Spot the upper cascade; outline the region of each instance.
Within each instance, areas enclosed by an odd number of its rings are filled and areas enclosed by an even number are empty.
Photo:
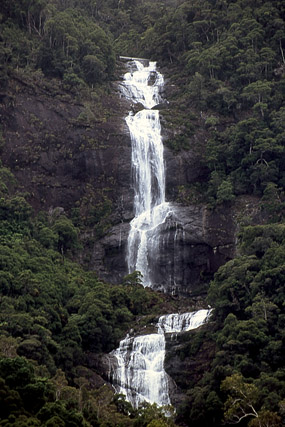
[[[141,271],[143,285],[152,287],[155,282],[156,268],[155,262],[159,248],[159,239],[161,227],[165,222],[171,211],[171,207],[165,200],[165,172],[159,111],[150,109],[161,102],[160,93],[164,83],[163,76],[157,71],[155,62],[149,62],[146,66],[144,61],[135,60],[130,63],[131,69],[124,77],[124,81],[121,86],[123,95],[133,102],[141,104],[146,108],[134,115],[131,111],[125,120],[129,128],[132,144],[132,163],[134,194],[134,207],[135,217],[130,224],[131,228],[129,234],[128,240],[127,259],[128,269],[130,273],[136,270]]]
[[[136,71],[131,71],[125,74],[124,78],[123,91],[126,98],[131,100],[137,103],[141,103],[147,110],[152,108],[161,102],[160,91],[164,84],[164,79],[161,73],[156,70],[156,62],[149,62],[149,66],[144,66],[143,62],[138,60],[134,60]]]
[[[156,207],[165,201],[165,178],[163,158],[163,146],[161,140],[161,130],[159,116],[159,111],[142,110],[135,115],[129,115],[126,119],[130,132],[132,140],[132,164],[134,175],[135,193],[134,202],[135,214],[137,218],[141,213],[145,212],[151,215],[150,210]]]

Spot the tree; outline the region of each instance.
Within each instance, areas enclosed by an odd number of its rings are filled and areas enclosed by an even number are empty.
[[[282,427],[282,422],[281,417],[274,412],[272,412],[268,410],[262,410],[264,411],[260,411],[259,416],[255,419],[254,419],[249,422],[249,427]]]
[[[276,183],[269,182],[266,187],[263,193],[262,202],[262,207],[269,215],[272,222],[278,221],[281,217],[285,207],[281,197],[284,196],[278,188]]]
[[[281,427],[282,423],[281,418],[278,414],[269,410],[263,408],[259,409],[260,405],[259,402],[261,393],[255,385],[251,383],[245,382],[244,378],[239,374],[233,374],[222,381],[221,388],[222,391],[227,393],[228,397],[225,403],[224,410],[225,408],[224,417],[225,421],[231,424],[240,424],[245,418],[253,417],[247,426],[251,427]]]
[[[195,72],[195,73],[188,86],[188,92],[190,99],[192,99],[195,105],[202,110],[206,109],[207,104],[207,100],[209,96],[209,91],[207,87],[207,83],[205,78],[199,72]]]
[[[141,272],[139,271],[135,271],[127,275],[123,278],[123,284],[126,285],[140,285],[142,284],[142,280],[143,276]]]
[[[146,427],[150,426],[155,427],[160,427],[173,426],[175,425],[173,421],[174,415],[174,411],[172,406],[170,405],[162,407],[158,407],[157,404],[150,404],[144,401],[139,407],[137,411],[137,415],[136,419],[135,426],[140,427]]]
[[[65,254],[68,249],[72,249],[77,246],[78,240],[78,232],[77,230],[69,219],[65,217],[62,217],[55,221],[55,222],[52,228],[52,230],[58,234],[58,250],[63,254]]]
[[[253,110],[258,110],[259,108],[262,117],[264,117],[265,112],[268,107],[267,101],[269,101],[270,96],[272,88],[272,83],[266,80],[259,80],[252,83],[245,87],[242,92],[242,96],[246,99],[254,102]]]
[[[225,421],[231,424],[237,424],[241,422],[244,418],[253,417],[258,418],[259,416],[256,409],[256,404],[258,400],[258,389],[252,384],[245,382],[241,374],[233,374],[232,376],[228,377],[222,382],[221,386],[221,390],[229,394],[225,404],[225,410],[224,415]]]
[[[55,391],[55,395],[56,401],[60,399],[62,391],[68,386],[68,383],[65,376],[64,372],[60,369],[58,369],[55,375],[51,380],[55,387],[56,393]]]
[[[103,80],[105,67],[103,62],[95,55],[87,55],[83,57],[82,64],[84,75],[86,82],[92,85],[101,81]]]
[[[19,344],[19,340],[10,336],[8,337],[1,335],[0,338],[0,355],[9,358],[14,358],[17,356],[17,352],[16,351]]]
[[[232,183],[228,180],[224,180],[219,186],[217,190],[217,204],[220,204],[229,202],[233,201],[235,197],[233,193],[233,188]]]

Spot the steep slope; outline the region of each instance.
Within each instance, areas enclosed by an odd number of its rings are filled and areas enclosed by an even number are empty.
[[[125,122],[125,117],[130,106],[120,96],[116,82],[98,92],[87,91],[69,92],[56,80],[47,80],[35,74],[29,75],[18,71],[11,80],[2,97],[1,108],[4,144],[2,148],[2,157],[3,165],[9,167],[14,174],[20,185],[19,189],[26,194],[27,200],[37,212],[44,209],[51,214],[56,211],[66,214],[80,230],[83,249],[80,258],[83,263],[95,271],[103,278],[118,284],[127,272],[125,257],[129,222],[133,214],[133,194],[131,178],[131,152],[130,139]],[[177,247],[167,247],[158,263],[161,272],[165,270],[167,264],[172,271],[174,263],[181,266],[176,268],[180,294],[191,292],[201,283],[201,273],[208,276],[234,254],[235,229],[233,212],[229,209],[222,213],[212,213],[204,205],[183,207],[177,205],[179,220],[186,233],[177,242]],[[167,184],[169,196],[175,194],[177,186],[187,186],[195,180],[194,164],[192,168],[192,176],[182,175],[173,183],[171,170],[176,168],[177,162],[187,171],[189,167],[188,160],[192,154],[192,150],[178,157],[169,150],[166,152]],[[161,275],[160,280],[165,287],[173,288],[164,281],[166,276]],[[164,233],[175,233],[168,226]],[[121,64],[122,71],[125,65]]]
[[[115,396],[99,374],[109,369],[102,364],[102,354],[115,348],[130,326],[138,333],[149,330],[159,314],[211,306],[215,307],[211,324],[195,332],[184,333],[167,342],[166,370],[177,383],[172,392],[172,401],[177,408],[176,422],[182,425],[218,427],[236,422],[243,426],[279,427],[284,424],[284,227],[284,6],[282,1],[185,1],[181,0],[91,1],[34,0],[30,2],[2,0],[0,13],[1,151],[0,183],[1,257],[0,368],[2,423],[8,425],[19,423],[65,425],[127,425],[133,426],[173,425],[173,417],[166,419],[162,411],[149,404],[135,412],[121,396]],[[179,286],[168,288],[172,297],[142,288],[138,272],[126,276],[125,246],[133,210],[131,182],[131,143],[124,119],[131,106],[120,97],[117,84],[125,71],[125,65],[114,56],[114,49],[118,54],[142,56],[156,60],[166,79],[165,102],[161,107],[166,173],[166,196],[177,208],[185,233],[178,238],[176,248],[170,246],[157,257],[163,283],[167,286],[167,277],[177,264]],[[177,232],[174,221],[165,232],[166,237]],[[252,412],[243,418],[250,405]]]

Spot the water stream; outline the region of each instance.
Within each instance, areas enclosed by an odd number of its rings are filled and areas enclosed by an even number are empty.
[[[206,322],[210,314],[210,310],[199,310],[199,311],[188,313],[164,315],[159,318],[157,325],[157,333],[132,337],[128,335],[125,339],[121,341],[119,347],[111,353],[116,358],[116,364],[111,367],[110,377],[117,393],[121,393],[125,395],[127,400],[136,408],[143,402],[155,403],[159,406],[171,404],[169,394],[169,377],[164,369],[165,347],[165,334],[175,334],[191,330],[197,328]]]
[[[165,172],[159,111],[152,108],[161,102],[160,93],[164,83],[163,76],[157,71],[155,62],[144,63],[145,61],[134,60],[129,63],[130,71],[125,74],[121,88],[122,94],[136,106],[132,109],[140,110],[135,114],[131,111],[126,119],[132,142],[132,165],[134,196],[134,218],[131,222],[128,239],[127,260],[129,273],[138,270],[143,274],[143,285],[152,287],[156,286],[157,261],[160,249],[161,231],[167,221],[174,230],[174,244],[179,235],[183,232],[175,220],[174,207],[165,201]],[[145,401],[161,406],[170,404],[169,389],[169,378],[164,369],[165,347],[165,334],[175,334],[199,327],[206,321],[209,315],[210,310],[200,310],[193,313],[175,314],[165,315],[160,317],[157,324],[157,333],[133,337],[127,336],[111,354],[115,361],[110,368],[110,379],[117,393],[123,393],[128,401],[135,407]],[[168,275],[168,280],[176,281],[174,276]]]
[[[132,163],[134,194],[134,206],[135,218],[130,222],[131,227],[128,238],[127,261],[129,273],[137,270],[142,273],[144,286],[153,286],[155,279],[156,267],[155,262],[159,245],[160,228],[171,212],[171,205],[165,201],[165,172],[159,111],[151,109],[161,102],[160,93],[164,83],[163,77],[156,69],[156,62],[150,62],[147,66],[135,59],[134,63],[135,69],[124,76],[123,91],[125,97],[137,105],[141,105],[142,109],[134,115],[131,111],[126,120],[130,133],[132,144]]]

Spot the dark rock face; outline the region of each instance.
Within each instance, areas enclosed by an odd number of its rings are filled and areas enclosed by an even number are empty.
[[[166,175],[166,190],[168,198],[172,199],[175,192],[175,189],[179,186],[195,183],[196,182],[205,180],[208,172],[205,166],[201,163],[201,159],[198,153],[195,153],[195,149],[190,149],[186,151],[182,151],[175,155],[173,153],[169,148],[165,147],[165,151]],[[165,135],[165,140],[167,137]]]
[[[41,86],[28,87],[21,82],[17,82],[18,93],[11,106],[7,96],[1,109],[1,113],[4,123],[4,136],[6,142],[2,156],[3,161],[8,164],[19,181],[30,194],[30,203],[37,209],[48,209],[52,206],[61,206],[69,212],[85,193],[87,184],[93,186],[95,193],[113,183],[111,191],[117,195],[120,190],[120,196],[125,193],[124,201],[128,204],[127,209],[131,209],[128,196],[129,188],[129,182],[130,142],[127,134],[123,117],[126,108],[116,94],[105,101],[105,105],[100,107],[113,117],[108,120],[101,114],[96,118],[96,112],[88,111],[88,104],[74,103],[72,96],[66,101],[63,93],[56,94],[45,91]]]
[[[166,354],[164,367],[166,371],[172,379],[172,383],[170,389],[170,394],[171,402],[175,407],[182,402],[185,397],[184,393],[199,381],[203,377],[204,373],[210,370],[213,357],[215,353],[215,343],[212,341],[204,341],[200,343],[199,349],[192,353],[191,350],[191,341],[197,332],[197,330],[187,332],[183,332],[179,334],[167,334],[166,339]],[[201,328],[208,328],[210,325],[205,325]]]
[[[76,207],[84,214],[86,209],[95,211],[106,198],[111,207],[107,220],[107,226],[98,235],[98,218],[81,227],[81,236],[84,247],[81,258],[88,268],[96,270],[101,278],[118,284],[127,273],[126,252],[129,223],[133,216],[133,194],[131,174],[131,143],[129,133],[124,119],[131,107],[119,94],[118,85],[114,84],[113,93],[103,97],[95,104],[85,100],[78,102],[59,87],[55,89],[47,86],[42,82],[31,82],[18,78],[13,80],[0,106],[0,112],[3,124],[5,144],[2,154],[2,162],[12,169],[23,191],[30,192],[29,201],[35,209],[51,211],[57,207],[70,216]],[[182,206],[175,203],[172,214],[161,228],[160,249],[154,270],[157,287],[176,294],[193,294],[211,273],[233,256],[235,244],[235,223],[230,208],[220,213],[212,213],[202,206]],[[177,186],[195,182],[205,173],[195,150],[183,151],[177,155],[165,148],[167,197],[170,201]]]
[[[230,210],[224,213],[224,216],[211,213],[204,207],[174,205],[171,213],[161,228],[159,243],[159,253],[158,257],[155,261],[156,267],[156,287],[169,293],[186,295],[197,294],[197,289],[201,283],[205,282],[207,276],[217,270],[218,267],[232,257],[233,257],[235,248],[234,239],[234,234],[235,228]]]
[[[99,270],[102,276],[115,281],[119,270],[122,278],[126,273],[124,248],[128,226],[127,222],[131,219],[133,206],[133,192],[131,186],[131,144],[124,118],[127,114],[129,107],[117,92],[118,85],[114,82],[112,94],[104,95],[92,103],[89,98],[76,102],[76,95],[72,96],[63,90],[57,81],[57,87],[49,86],[46,81],[34,81],[25,76],[15,76],[0,104],[0,113],[5,141],[5,145],[1,157],[4,165],[8,166],[17,178],[21,190],[29,193],[28,200],[36,211],[43,210],[50,212],[59,207],[62,213],[72,216],[74,208],[79,209],[81,216],[87,216],[92,209],[96,212],[96,208],[100,209],[103,202],[107,198],[110,213],[107,223],[110,233],[95,231],[98,221],[97,217],[88,224],[80,224],[82,240],[86,246],[81,257],[89,268]],[[122,227],[122,244],[119,240]],[[101,243],[97,240],[104,233]],[[112,237],[118,232],[117,238]],[[114,277],[111,276],[114,268]]]
[[[230,208],[224,209],[222,213],[209,212],[205,207],[189,206],[185,207],[175,204],[173,208],[173,212],[161,227],[160,232],[158,257],[154,260],[149,260],[156,283],[155,288],[172,294],[191,295],[196,295],[200,285],[204,283],[219,267],[234,256],[235,250],[235,237],[236,225]],[[94,245],[91,264],[103,277],[115,283],[119,283],[126,271],[126,260],[125,260],[129,227],[129,223],[123,222],[111,228],[107,235]]]
[[[121,283],[122,279],[127,273],[126,253],[127,245],[127,239],[129,231],[129,224],[123,222],[112,227],[107,234],[107,235],[94,244],[92,251],[90,264],[94,270],[98,272],[98,276],[113,283]]]

